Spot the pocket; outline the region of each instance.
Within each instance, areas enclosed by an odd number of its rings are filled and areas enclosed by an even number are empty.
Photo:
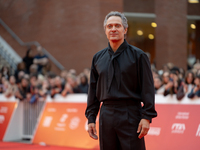
[[[140,121],[142,116],[141,112],[141,108],[135,105],[129,105],[128,108],[128,120],[130,125],[134,126],[138,126],[138,125]]]

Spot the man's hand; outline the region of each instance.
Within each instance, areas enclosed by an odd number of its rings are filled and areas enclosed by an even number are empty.
[[[138,127],[137,133],[140,133],[138,137],[139,139],[140,137],[140,139],[146,135],[147,135],[148,131],[150,127],[150,121],[146,119],[141,119],[141,120]]]
[[[91,138],[95,139],[96,141],[98,138],[96,130],[96,126],[95,123],[89,123],[88,126],[88,132]]]

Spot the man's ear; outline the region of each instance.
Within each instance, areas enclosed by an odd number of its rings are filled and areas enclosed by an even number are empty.
[[[124,31],[124,35],[128,34],[127,33],[127,30],[129,29],[125,28]]]

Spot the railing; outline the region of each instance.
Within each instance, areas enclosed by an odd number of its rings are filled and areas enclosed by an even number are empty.
[[[1,43],[0,41],[0,67],[1,69],[4,65],[9,66],[10,70],[10,73],[12,73],[12,75],[17,68],[17,65],[15,65],[19,62],[16,60],[16,57],[14,57],[9,53],[8,53],[7,49],[5,49]]]
[[[21,46],[26,46],[28,47],[32,45],[39,46],[40,46],[40,43],[36,41],[26,42],[24,42],[12,31],[2,19],[0,19],[0,23],[7,31]],[[43,51],[54,64],[61,70],[65,69],[64,68],[49,52],[44,48],[42,49]]]
[[[42,111],[43,107],[44,107],[45,101],[36,101],[38,102],[34,104],[30,104],[28,101],[24,101],[23,104],[23,138],[32,139],[34,134],[34,131],[37,125],[39,116]]]

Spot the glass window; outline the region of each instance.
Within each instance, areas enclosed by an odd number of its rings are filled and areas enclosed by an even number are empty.
[[[125,14],[128,20],[128,22],[129,26],[127,36],[126,38],[129,44],[133,45],[141,49],[145,52],[150,56],[151,63],[153,63],[153,62],[155,58],[155,29],[157,25],[155,22],[155,18],[154,16],[142,15],[142,16],[134,14],[131,16],[132,15],[127,15]]]

